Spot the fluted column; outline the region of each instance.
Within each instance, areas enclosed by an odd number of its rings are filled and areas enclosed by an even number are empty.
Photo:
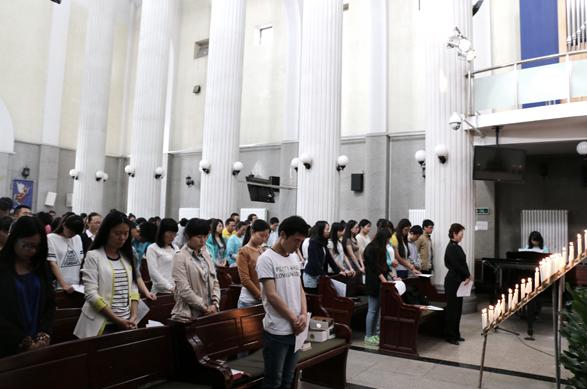
[[[82,84],[75,168],[80,172],[79,179],[74,182],[72,205],[72,210],[77,213],[84,212],[103,211],[103,183],[95,180],[96,171],[104,171],[105,157],[105,149],[109,102],[110,85],[112,60],[114,12],[114,0],[88,1],[88,17],[85,48],[85,63]]]
[[[299,145],[299,155],[308,154],[313,160],[311,169],[307,169],[300,163],[298,174],[297,213],[311,223],[322,219],[330,222],[337,219],[339,208],[339,175],[336,169],[336,162],[340,148],[341,100],[342,32],[343,0],[307,0],[303,3],[302,30],[301,79]]]
[[[214,0],[211,4],[211,15],[205,108],[204,115],[202,159],[209,161],[211,166],[209,174],[202,173],[200,201],[200,214],[202,218],[224,218],[234,211],[236,206],[235,187],[237,180],[232,174],[232,164],[238,159],[239,149],[243,59],[246,4],[246,0]]]
[[[444,254],[448,240],[448,229],[452,223],[460,223],[466,227],[464,240],[461,244],[467,256],[468,264],[472,274],[474,267],[474,183],[472,179],[473,157],[472,136],[465,132],[452,130],[448,124],[450,115],[454,112],[464,113],[466,109],[466,81],[467,63],[458,58],[455,49],[448,49],[446,44],[456,25],[470,40],[472,32],[472,8],[470,0],[428,0],[422,4],[427,32],[424,38],[426,42],[426,106],[427,118],[426,141],[426,193],[425,197],[426,217],[435,222],[435,230],[433,235],[434,253],[435,284],[441,286],[447,271],[444,264]],[[441,164],[435,153],[435,149],[440,143],[448,148],[448,159],[445,164]]]
[[[161,196],[161,180],[155,178],[155,170],[162,166],[163,152],[163,143],[171,36],[171,18],[175,0],[144,0],[142,4],[138,51],[136,78],[132,122],[131,153],[130,164],[135,170],[135,177],[129,177],[127,210],[138,216],[149,217],[159,215]]]
[[[301,0],[284,0],[284,7],[287,24],[287,52],[284,117],[283,126],[284,130],[280,156],[280,169],[281,185],[296,187],[297,174],[291,167],[291,160],[298,155],[299,144],[298,140],[300,95],[301,37],[301,17],[302,13]],[[296,214],[296,191],[289,189],[280,190],[279,199],[279,217],[283,218]]]

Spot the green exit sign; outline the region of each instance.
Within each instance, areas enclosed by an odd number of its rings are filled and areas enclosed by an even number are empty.
[[[476,215],[489,215],[489,208],[476,208]]]

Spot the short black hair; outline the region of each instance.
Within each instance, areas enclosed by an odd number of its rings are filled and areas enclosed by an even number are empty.
[[[18,211],[22,209],[26,209],[31,210],[31,207],[27,206],[29,205],[22,204],[20,204],[14,208],[14,212],[16,213]]]
[[[7,211],[11,210],[13,206],[13,202],[11,198],[7,197],[4,197],[0,198],[0,210],[3,211]]]
[[[197,218],[193,218],[188,221],[184,231],[185,236],[188,240],[194,236],[207,236],[210,231],[210,225],[209,221]]]
[[[63,218],[61,222],[57,228],[53,232],[57,234],[61,234],[66,226],[71,231],[76,235],[82,234],[84,227],[84,221],[82,217],[78,215],[73,214]]]
[[[284,219],[279,226],[278,232],[281,236],[282,231],[287,238],[296,234],[301,234],[305,236],[308,236],[308,231],[310,227],[302,217],[298,216],[291,216]]]
[[[462,225],[458,223],[454,223],[450,226],[449,230],[448,235],[451,240],[453,239],[454,235],[459,233],[460,232],[466,228]]]
[[[434,226],[434,222],[433,221],[429,219],[424,219],[422,223],[422,227],[424,228],[432,226],[432,227]]]
[[[188,221],[188,219],[186,218],[181,218],[179,222],[179,225],[183,227],[185,227],[187,225]]]
[[[233,212],[230,216],[231,218],[235,216],[239,216],[240,218],[240,214],[236,212]]]
[[[143,241],[144,242],[154,243],[156,241],[157,233],[157,226],[153,223],[145,222],[139,225],[139,234]]]
[[[247,223],[246,221],[239,221],[236,225],[236,230],[238,230],[244,226],[247,226],[251,223]]]
[[[276,217],[271,217],[269,221],[270,226],[271,225],[273,224],[277,224],[279,223],[279,219]]]
[[[410,233],[414,234],[415,235],[421,235],[423,234],[423,230],[421,226],[417,225],[413,225],[410,229]]]
[[[226,219],[224,224],[225,226],[232,222],[235,222],[236,224],[236,220],[231,217],[232,218],[228,218]]]
[[[100,216],[100,217],[102,216],[98,213],[96,212],[92,212],[88,215],[87,216],[87,223],[90,223],[93,217]]]
[[[135,220],[135,221],[139,226],[142,225],[142,224],[147,222],[146,218],[140,217]]]
[[[174,219],[170,218],[165,218],[161,220],[161,221],[158,227],[156,242],[160,248],[165,248],[164,237],[165,232],[171,232],[178,233],[178,224]]]

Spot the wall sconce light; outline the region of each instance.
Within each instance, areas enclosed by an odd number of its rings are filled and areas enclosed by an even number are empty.
[[[109,179],[109,175],[106,173],[104,173],[102,178],[102,182],[104,183]]]
[[[79,174],[80,172],[76,169],[72,169],[69,171],[69,175],[72,179],[77,180],[79,179]]]
[[[290,167],[294,169],[297,173],[300,162],[299,158],[296,157],[291,160]]]
[[[578,143],[576,147],[576,152],[584,158],[587,159],[587,141],[583,141],[579,143]]]
[[[337,166],[336,168],[338,172],[344,170],[349,163],[350,162],[348,156],[344,155],[340,155],[337,159]]]
[[[443,165],[447,162],[449,153],[447,148],[444,144],[440,144],[435,147],[434,151],[439,160]]]
[[[466,60],[468,62],[472,62],[476,57],[476,51],[472,48],[472,44],[470,40],[464,36],[462,34],[458,27],[454,27],[454,33],[449,39],[447,43],[447,48],[456,48],[459,58]]]
[[[305,153],[299,157],[299,160],[304,166],[307,170],[310,170],[312,166],[312,163],[313,161],[311,156]]]
[[[188,187],[190,187],[194,186],[195,183],[191,176],[186,176],[185,180],[186,180],[185,182]]]
[[[30,168],[26,167],[24,167],[21,172],[21,176],[26,179],[27,178],[29,177],[30,173]]]
[[[206,174],[209,174],[210,172],[211,165],[209,161],[205,160],[201,160],[199,164],[199,167],[202,172]]]
[[[239,161],[233,163],[233,167],[232,174],[233,176],[237,176],[241,171],[244,167],[243,163]]]
[[[155,179],[162,179],[164,175],[164,169],[161,167],[157,167],[154,172],[154,175]]]
[[[103,180],[105,175],[106,174],[102,171],[100,170],[95,173],[96,182],[97,180],[98,182]]]
[[[124,169],[125,173],[130,177],[135,177],[135,169],[134,167],[130,165],[126,165]]]
[[[422,177],[425,178],[425,174],[426,164],[425,162],[426,158],[426,152],[423,150],[419,150],[415,153],[414,157],[420,166],[422,170]]]

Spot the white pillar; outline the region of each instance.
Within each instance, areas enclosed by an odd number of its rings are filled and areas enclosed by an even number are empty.
[[[242,84],[246,0],[213,0],[211,7],[211,15],[205,108],[204,115],[202,159],[211,162],[210,174],[202,173],[200,201],[200,214],[202,218],[225,218],[236,209],[235,187],[237,180],[232,174],[232,165],[238,159],[239,149]]]
[[[114,0],[88,1],[88,18],[85,49],[85,64],[82,85],[75,168],[80,172],[79,179],[74,182],[72,208],[75,213],[98,211],[103,212],[103,183],[95,180],[96,171],[104,170],[106,134],[107,129],[113,44],[114,4]]]
[[[161,198],[161,179],[155,178],[155,171],[158,167],[162,167],[165,120],[171,35],[171,17],[176,1],[145,0],[142,4],[135,89],[132,119],[131,151],[130,164],[135,170],[135,177],[129,177],[127,211],[146,218],[159,215]]]
[[[297,174],[291,167],[291,160],[298,155],[299,144],[298,140],[300,95],[301,38],[301,23],[302,9],[301,0],[284,0],[284,7],[287,24],[287,54],[284,108],[283,134],[280,157],[280,169],[281,185],[296,187]],[[296,214],[296,190],[282,189],[279,195],[279,217],[283,218]]]
[[[472,179],[473,155],[472,136],[462,130],[458,131],[452,130],[448,123],[450,115],[454,112],[466,113],[466,81],[467,63],[459,58],[455,49],[449,49],[446,44],[456,25],[467,38],[472,39],[472,5],[470,0],[428,0],[421,5],[425,14],[424,22],[428,30],[425,35],[426,47],[426,106],[427,118],[426,141],[426,192],[425,197],[426,217],[434,221],[435,229],[433,236],[434,252],[435,285],[442,285],[447,271],[444,262],[444,254],[448,241],[448,231],[451,223],[460,223],[466,228],[464,240],[461,244],[467,256],[468,265],[472,275],[474,268],[474,183]],[[447,163],[441,164],[435,153],[435,147],[440,144],[446,145],[449,153]]]
[[[47,77],[44,108],[43,125],[42,143],[46,145],[59,145],[59,138],[61,121],[62,101],[64,83],[65,67],[71,5],[71,0],[63,0],[60,4],[52,3],[52,16],[51,29],[49,41],[49,53],[47,69]]]
[[[342,35],[343,0],[306,0],[303,7],[302,26],[301,82],[300,107],[299,149],[300,155],[307,154],[314,160],[310,170],[300,164],[298,171],[297,213],[311,224],[319,220],[333,221],[337,219],[339,210],[339,174],[336,170],[336,161],[340,149],[341,103]]]

